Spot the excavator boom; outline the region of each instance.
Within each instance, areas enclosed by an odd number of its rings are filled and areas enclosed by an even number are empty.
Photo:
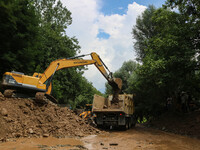
[[[37,95],[42,95],[41,93],[51,94],[52,85],[51,83],[54,75],[56,71],[66,68],[77,67],[79,66],[90,65],[94,64],[112,87],[114,91],[114,99],[116,98],[119,93],[121,89],[122,83],[121,79],[117,78],[113,78],[112,74],[104,63],[99,56],[99,55],[94,52],[90,54],[92,59],[90,60],[78,59],[78,58],[86,56],[87,55],[84,55],[73,57],[55,60],[56,61],[51,62],[47,69],[42,74],[40,73],[34,73],[33,76],[24,75],[23,73],[15,72],[6,72],[4,75],[2,85],[4,89],[10,91],[5,91],[5,93],[9,93],[9,97],[11,95],[11,91],[13,92],[20,91],[22,90],[27,92],[34,93],[41,92]]]

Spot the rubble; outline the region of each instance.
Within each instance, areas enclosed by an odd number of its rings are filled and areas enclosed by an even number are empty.
[[[1,97],[0,106],[0,140],[5,141],[10,138],[27,137],[45,137],[52,136],[57,137],[76,136],[80,136],[80,137],[92,134],[99,134],[101,131],[91,126],[78,116],[71,110],[66,107],[60,107],[52,103],[40,104],[31,99],[17,98],[7,98]]]

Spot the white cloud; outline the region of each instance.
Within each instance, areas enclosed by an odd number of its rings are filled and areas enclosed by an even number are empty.
[[[146,7],[138,4],[134,2],[127,6],[127,11],[124,15],[114,14],[106,16],[100,11],[102,5],[100,0],[61,0],[66,7],[72,12],[72,25],[68,27],[67,32],[67,36],[75,36],[78,40],[81,47],[81,54],[85,54],[95,52],[100,55],[102,59],[111,71],[115,71],[120,68],[123,62],[135,58],[133,50],[133,44],[132,37],[131,33],[133,25],[135,25],[136,20],[137,16],[141,14],[146,8]],[[102,90],[105,88],[105,84],[106,80],[94,66],[89,66],[89,69],[85,73],[86,78],[93,83],[93,84],[98,90]],[[109,39],[101,39],[97,38],[98,33],[100,29],[109,34],[110,35]]]

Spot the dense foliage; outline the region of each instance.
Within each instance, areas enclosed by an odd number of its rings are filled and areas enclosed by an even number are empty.
[[[136,41],[135,44],[136,52],[142,63],[140,67],[136,70],[136,74],[134,78],[129,80],[129,89],[136,93],[136,99],[138,114],[143,115],[147,117],[152,116],[156,116],[163,111],[166,104],[167,97],[173,97],[173,104],[175,109],[177,104],[177,100],[181,91],[187,91],[193,98],[198,98],[199,92],[199,71],[198,67],[199,35],[200,30],[198,25],[199,19],[194,11],[188,15],[185,15],[188,6],[181,3],[173,2],[169,0],[168,6],[174,7],[174,5],[179,6],[180,13],[169,10],[166,6],[155,10],[151,5],[137,20],[137,24],[133,28],[133,36]],[[195,10],[199,8],[199,4],[196,2]],[[138,38],[140,34],[146,38]],[[145,25],[143,24],[148,21],[149,25]],[[151,18],[146,17],[151,15]],[[140,47],[137,46],[139,42]],[[151,36],[148,35],[152,32]]]
[[[2,77],[4,72],[13,70],[23,72],[26,74],[31,75],[35,72],[44,72],[45,70],[53,60],[75,56],[81,51],[77,39],[68,37],[66,34],[66,28],[72,23],[71,12],[65,7],[64,7],[60,1],[52,0],[2,0],[0,3],[0,50],[1,53],[0,58],[0,73]],[[78,105],[84,105],[91,102],[94,94],[99,93],[82,75],[85,67],[79,67],[77,68],[71,68],[58,71],[53,78],[53,95],[58,99],[60,103],[68,103],[74,108]]]
[[[138,61],[142,61],[145,56],[145,50],[147,47],[148,40],[152,37],[153,37],[155,30],[154,32],[154,27],[152,19],[153,13],[155,12],[156,8],[152,5],[150,5],[142,14],[142,15],[138,17],[136,21],[136,25],[134,27],[132,31],[133,39],[135,40],[134,43],[134,48],[137,55],[137,59]]]
[[[39,17],[35,13],[35,9],[33,5],[29,1],[25,0],[1,0],[0,3],[0,54],[1,52],[0,59],[0,74],[2,75],[5,71],[9,71],[16,70],[21,71],[25,73],[29,73],[34,71],[35,66],[37,63],[37,56],[39,55],[39,51],[37,50],[39,42],[39,31],[38,33],[39,25]]]
[[[154,6],[150,6],[136,19],[136,24],[133,28],[132,33],[134,41],[134,46],[137,58],[140,64],[135,63],[135,68],[132,72],[128,65],[130,64],[124,63],[118,71],[114,73],[114,77],[120,77],[125,84],[123,87],[124,92],[136,94],[135,98],[136,110],[136,115],[141,119],[144,117],[148,118],[157,116],[166,110],[166,101],[168,97],[172,97],[172,110],[181,111],[179,106],[183,105],[180,101],[180,96],[182,91],[187,92],[192,99],[192,101],[199,101],[200,84],[199,69],[199,46],[200,40],[199,11],[200,5],[198,0],[178,0],[174,1],[168,0],[163,8],[156,9]],[[111,92],[108,84],[106,90],[107,94]],[[168,9],[171,8],[175,8],[179,10],[179,12]],[[126,73],[130,71],[130,76]]]

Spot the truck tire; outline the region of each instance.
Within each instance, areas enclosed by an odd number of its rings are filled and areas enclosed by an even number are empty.
[[[135,116],[133,116],[133,121],[132,126],[135,127],[137,121]]]
[[[132,126],[131,119],[129,117],[129,122],[128,120],[129,126],[129,130]]]
[[[121,126],[123,127],[123,130],[128,130],[129,128],[129,121],[126,117],[125,121],[125,125]]]
[[[126,124],[125,126],[127,131],[129,128],[129,121],[127,119]]]

